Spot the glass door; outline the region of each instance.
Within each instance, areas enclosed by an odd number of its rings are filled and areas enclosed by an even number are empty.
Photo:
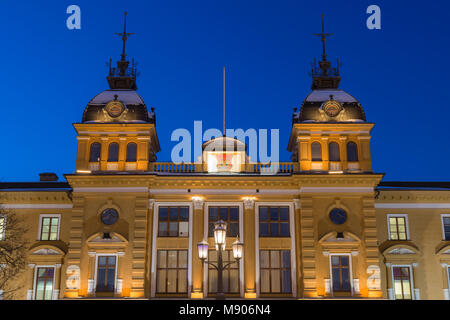
[[[347,293],[347,294],[351,293],[350,269],[350,259],[348,255],[333,255],[331,257],[332,279],[333,293]]]
[[[412,292],[411,279],[410,268],[407,266],[398,266],[393,268],[393,275],[394,289],[395,299],[401,299],[412,300]]]
[[[38,300],[52,300],[53,290],[53,284],[55,268],[53,267],[38,267],[36,273],[36,282],[35,286],[36,290],[35,299]]]
[[[104,296],[114,296],[115,283],[116,261],[116,256],[98,256],[97,265],[97,275],[96,294]]]

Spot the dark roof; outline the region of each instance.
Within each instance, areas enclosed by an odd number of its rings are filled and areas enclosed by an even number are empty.
[[[50,182],[46,181],[44,182],[0,182],[0,190],[4,191],[25,190],[48,191],[59,191],[57,190],[63,191],[72,190],[68,182]]]
[[[435,181],[429,182],[407,181],[383,181],[378,184],[378,189],[383,190],[395,189],[398,190],[450,190],[450,182],[439,182]]]

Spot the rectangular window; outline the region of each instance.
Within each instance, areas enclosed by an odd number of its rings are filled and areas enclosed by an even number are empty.
[[[260,237],[290,237],[289,222],[289,207],[273,207],[263,206],[259,208],[259,233]]]
[[[393,279],[394,291],[395,299],[403,299],[412,300],[412,293],[411,276],[410,267],[406,266],[393,266]]]
[[[5,240],[6,228],[6,215],[0,215],[0,241],[1,241]]]
[[[290,250],[260,250],[260,293],[291,293],[291,277]]]
[[[97,267],[97,283],[96,292],[114,292],[115,282],[116,260],[116,256],[98,256]]]
[[[222,280],[224,293],[239,293],[239,263],[233,263],[226,268],[223,272],[223,276]],[[209,265],[208,276],[208,289],[210,293],[217,293],[218,274],[217,270],[213,266]],[[226,250],[222,252],[222,257],[223,265],[236,260],[233,257],[232,250]],[[218,258],[218,254],[216,250],[209,250],[208,261],[212,262],[217,265]]]
[[[389,232],[389,239],[392,240],[407,240],[407,220],[406,216],[388,216]]]
[[[189,207],[159,207],[159,216],[158,237],[188,237],[189,221]]]
[[[239,234],[239,207],[209,207],[209,213],[208,218],[209,226],[208,224],[209,230],[209,237],[214,237],[214,223],[219,220],[224,220],[227,224],[227,237],[237,237]]]
[[[157,293],[187,293],[188,255],[188,250],[158,250],[157,261]]]
[[[333,292],[351,292],[350,273],[350,260],[349,256],[345,255],[333,255],[329,258],[331,258],[331,274],[332,280]]]
[[[442,218],[442,222],[443,232],[444,240],[449,241],[450,241],[450,215],[443,215]]]
[[[52,240],[59,240],[59,217],[53,216],[54,217],[50,217],[42,216],[41,221],[40,240],[45,241]]]
[[[52,300],[53,290],[53,282],[54,278],[55,268],[51,267],[37,267],[36,273],[35,294],[35,300]]]

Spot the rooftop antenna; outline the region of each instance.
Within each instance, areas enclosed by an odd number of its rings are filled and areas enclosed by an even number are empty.
[[[225,125],[225,65],[223,68],[223,134],[224,138],[226,136],[225,131],[226,130]]]

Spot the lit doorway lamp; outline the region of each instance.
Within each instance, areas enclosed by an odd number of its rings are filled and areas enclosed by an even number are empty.
[[[204,240],[198,243],[198,251],[199,257],[203,263],[206,263],[212,266],[218,271],[217,284],[217,290],[216,299],[221,300],[226,299],[223,291],[223,271],[230,265],[234,263],[238,263],[242,257],[243,253],[243,248],[244,244],[237,239],[232,245],[233,256],[236,261],[229,262],[225,264],[223,262],[222,253],[225,249],[226,243],[226,238],[227,224],[222,220],[218,220],[214,225],[214,234],[216,249],[218,255],[217,264],[207,261],[209,247],[208,242]]]

